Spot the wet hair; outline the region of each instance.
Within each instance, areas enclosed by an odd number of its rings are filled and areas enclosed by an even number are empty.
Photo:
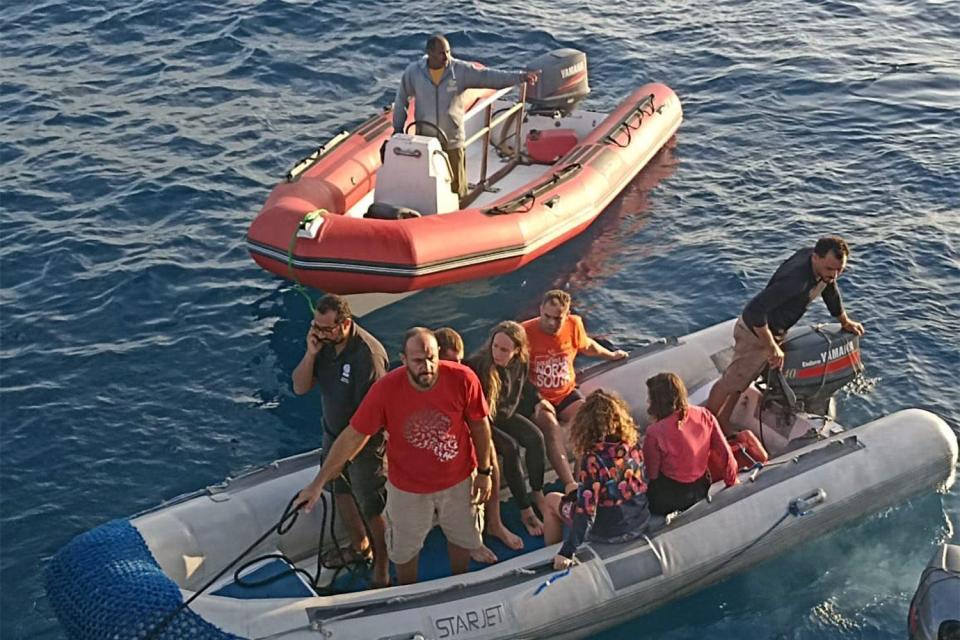
[[[352,313],[349,305],[346,299],[335,294],[327,294],[322,297],[316,302],[315,309],[316,313],[322,315],[332,311],[336,312],[336,323],[342,323],[347,319],[352,318]]]
[[[435,334],[429,328],[419,327],[413,327],[407,330],[404,335],[402,345],[401,353],[406,354],[406,346],[412,338],[419,336],[427,337],[428,336],[435,338]]]
[[[517,352],[514,357],[524,364],[529,361],[529,347],[527,337],[524,329],[519,323],[512,321],[502,321],[492,328],[487,339],[479,351],[471,357],[471,361],[476,365],[476,372],[492,415],[496,413],[496,408],[502,383],[498,369],[492,355],[492,344],[496,335],[502,333],[512,341]]]
[[[849,256],[849,248],[846,242],[840,236],[827,236],[819,239],[814,248],[814,253],[821,258],[826,256],[828,253],[832,253],[836,258],[841,260]]]
[[[557,303],[564,309],[569,309],[571,302],[571,295],[565,291],[556,289],[545,292],[541,302],[541,306],[551,302]]]
[[[427,39],[425,49],[427,51],[436,51],[440,47],[444,45],[449,46],[449,42],[446,37],[441,34],[435,34]]]
[[[679,412],[678,421],[682,422],[686,416],[688,404],[686,389],[681,379],[673,372],[664,372],[651,377],[646,380],[648,390],[650,415],[656,420],[664,419],[675,412]]]
[[[582,455],[593,448],[597,442],[616,439],[631,447],[637,442],[637,429],[628,407],[619,395],[599,389],[591,393],[577,412],[571,426],[571,444],[577,455]]]
[[[435,337],[437,341],[439,349],[441,353],[451,349],[457,353],[463,353],[464,349],[464,343],[462,338],[459,333],[450,327],[442,327],[433,331]]]

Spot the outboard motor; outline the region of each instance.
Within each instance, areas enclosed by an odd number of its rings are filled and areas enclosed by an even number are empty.
[[[942,544],[938,548],[921,577],[919,585],[910,605],[908,617],[909,640],[960,640],[960,545]]]
[[[526,99],[530,106],[529,112],[536,115],[549,115],[559,113],[560,117],[568,115],[589,92],[586,53],[573,49],[567,48],[554,50],[535,59],[529,63],[528,69],[541,71],[540,78],[535,85],[529,88]]]
[[[835,393],[863,372],[858,335],[843,331],[838,324],[799,327],[790,331],[782,347],[784,352],[784,362],[781,375],[771,371],[765,396],[767,402],[774,402],[793,412],[800,411],[815,415],[833,415],[831,403]]]

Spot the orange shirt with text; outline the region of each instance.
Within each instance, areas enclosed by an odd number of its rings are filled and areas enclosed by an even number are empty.
[[[522,323],[528,339],[530,351],[529,379],[537,387],[544,398],[556,405],[572,392],[576,385],[574,363],[577,353],[587,345],[588,339],[581,317],[570,313],[557,335],[546,334],[539,326],[539,318],[533,318]]]

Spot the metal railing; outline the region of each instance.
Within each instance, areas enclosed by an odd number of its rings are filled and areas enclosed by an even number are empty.
[[[471,110],[471,117],[479,113],[482,108],[484,115],[484,126],[464,142],[464,154],[469,146],[482,138],[483,142],[483,150],[480,177],[473,190],[469,191],[460,203],[461,209],[470,205],[484,190],[510,172],[519,162],[522,145],[521,137],[524,115],[526,95],[528,85],[523,81],[520,85],[520,94],[518,102],[493,118],[493,108],[496,101],[508,92],[512,91],[513,87],[500,90],[487,97]],[[493,129],[505,122],[517,113],[515,134],[515,149],[508,163],[491,176],[487,177],[490,140]]]

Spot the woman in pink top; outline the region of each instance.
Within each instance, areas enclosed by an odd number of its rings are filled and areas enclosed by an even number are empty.
[[[737,463],[714,415],[704,408],[688,404],[686,389],[681,379],[674,373],[660,373],[648,379],[648,413],[656,421],[647,428],[643,444],[645,469],[649,486],[647,493],[651,512],[663,515],[688,508],[706,496],[711,482],[707,469],[711,450],[716,450],[725,461],[723,479],[728,487],[737,483]]]

